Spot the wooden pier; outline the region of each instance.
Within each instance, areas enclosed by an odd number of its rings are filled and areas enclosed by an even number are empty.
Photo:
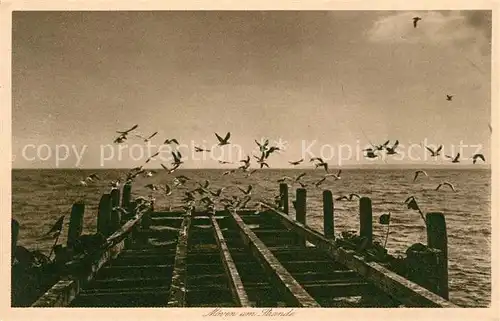
[[[31,307],[433,307],[440,308],[457,307],[448,300],[446,227],[442,213],[428,213],[427,220],[429,237],[426,249],[417,248],[411,249],[399,268],[394,268],[394,260],[376,259],[372,231],[373,218],[370,198],[360,198],[360,234],[352,239],[335,239],[333,198],[330,191],[324,191],[324,233],[319,233],[306,226],[306,192],[303,188],[296,191],[295,213],[288,203],[288,185],[280,184],[281,199],[279,206],[263,203],[259,210],[235,209],[204,211],[170,212],[154,209],[154,204],[142,199],[131,200],[131,185],[125,186],[121,196],[119,189],[102,197],[97,220],[98,232],[106,237],[99,247],[78,257],[73,257],[62,265],[60,280],[33,303]],[[68,249],[79,238],[82,222],[81,215],[75,214],[70,223]],[[122,215],[117,209],[121,197],[121,208],[127,209],[129,214]]]

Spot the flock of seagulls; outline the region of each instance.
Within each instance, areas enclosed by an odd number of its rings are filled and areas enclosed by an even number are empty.
[[[249,202],[253,188],[252,184],[246,187],[236,186],[236,190],[242,195],[229,197],[222,197],[223,191],[232,187],[224,187],[214,191],[210,187],[210,183],[207,179],[202,185],[199,181],[195,189],[185,191],[183,200],[186,204],[185,208],[192,208],[197,201],[212,208],[218,203],[228,207],[244,207]],[[269,139],[260,142],[255,140],[258,150],[258,155],[248,155],[237,163],[236,167],[223,172],[222,176],[232,175],[239,172],[243,173],[247,179],[258,170],[264,168],[269,168],[268,160],[275,153],[281,153],[280,147],[270,145]],[[329,164],[319,157],[312,157],[309,161],[316,169],[321,168],[326,172],[320,179],[312,182],[304,182],[308,175],[304,172],[293,178],[285,176],[277,180],[281,183],[290,182],[294,184],[298,184],[303,188],[312,185],[318,188],[328,179],[340,180],[342,171],[338,170],[335,174],[330,172]],[[147,170],[143,167],[157,156],[159,151],[146,160],[144,164],[130,170],[125,176],[111,183],[111,188],[119,188],[122,182],[129,183],[139,176],[151,177],[160,173],[154,170]],[[365,158],[372,159],[379,158],[384,151],[387,156],[398,154],[399,140],[395,140],[393,144],[388,140],[378,146],[370,142],[371,147],[363,150]],[[144,186],[152,192],[161,192],[167,196],[171,195],[174,189],[184,185],[192,179],[183,175],[173,178],[172,183],[163,185],[149,184]],[[139,126],[137,124],[126,130],[115,131],[120,135],[114,139],[114,143],[121,144],[128,140],[131,135],[140,139],[146,143],[158,135],[157,131],[149,135],[143,135],[135,133]],[[184,164],[182,155],[177,149],[171,152],[172,160],[170,164],[160,164],[166,174],[171,174]],[[230,144],[231,133],[227,132],[225,136],[214,133],[217,140],[216,147],[222,147]],[[350,194],[337,197],[336,201],[352,201],[361,197],[357,194]],[[436,149],[425,146],[431,157],[437,157],[441,155],[443,144]],[[96,174],[91,174],[80,182],[83,186],[100,179]],[[181,145],[176,138],[169,138],[164,140],[163,144],[173,147]],[[416,182],[420,177],[430,176],[423,170],[416,170],[412,182]],[[434,189],[437,191],[444,186],[448,187],[453,191],[457,191],[451,182],[442,182]],[[458,152],[455,156],[445,155],[452,163],[459,163],[461,156]],[[473,165],[479,160],[485,161],[484,155],[475,153],[472,157]],[[302,164],[306,161],[302,158],[298,160],[289,160],[289,164],[294,167]],[[211,150],[201,146],[195,146],[194,151],[197,153],[210,152]],[[413,25],[416,29],[423,17],[413,17]],[[235,164],[231,161],[221,159],[217,160],[221,165]],[[453,101],[453,95],[446,94],[446,101]],[[252,158],[256,164],[256,168],[251,168]],[[281,196],[277,195],[275,201]]]
[[[197,184],[194,188],[185,188],[182,208],[186,210],[195,208],[196,204],[213,210],[218,204],[227,209],[245,208],[252,198],[254,188],[251,184],[247,186],[226,186],[215,190],[211,188],[211,181],[205,180],[202,184],[184,175],[177,175],[170,184],[145,184],[145,188],[151,191],[150,199],[154,200],[153,193],[160,193],[165,196],[170,196],[177,187],[186,186],[188,182]],[[258,170],[265,167],[269,168],[268,159],[275,153],[281,153],[281,148],[271,145],[268,138],[260,142],[255,140],[258,153],[252,155],[257,168],[252,168],[252,157],[248,155],[237,163],[236,167],[223,172],[222,176],[230,175],[243,172],[246,179]],[[311,157],[308,162],[316,169],[323,169],[324,173],[319,180],[306,182],[308,174],[303,172],[294,177],[284,176],[276,181],[280,183],[298,184],[303,188],[310,185],[318,188],[329,179],[336,181],[342,179],[342,169],[332,172],[329,164],[319,157]],[[147,158],[143,164],[128,171],[125,176],[110,183],[112,189],[120,187],[122,183],[130,183],[140,176],[147,178],[158,175],[161,171],[144,169],[144,166],[159,155],[159,151]],[[397,139],[392,145],[390,140],[376,146],[370,142],[371,147],[364,150],[368,159],[378,157],[380,152],[384,152],[388,155],[396,155],[399,143]],[[176,149],[171,152],[172,160],[170,164],[159,163],[166,174],[170,175],[184,164],[183,155]],[[129,129],[116,132],[120,135],[114,139],[115,143],[120,144],[126,141],[129,136],[140,126],[136,124]],[[217,142],[214,146],[222,147],[230,144],[231,133],[229,132],[223,137],[215,132]],[[361,197],[358,193],[352,193],[336,197],[336,201],[352,201]],[[98,175],[94,173],[81,180],[80,184],[86,186],[90,183],[100,179]],[[440,156],[444,145],[440,145],[436,150],[426,146],[425,147],[432,157]],[[148,142],[159,133],[155,132],[148,136],[137,134],[132,135],[146,142]],[[418,170],[414,172],[413,182],[429,175],[423,170]],[[454,185],[446,181],[441,183],[435,188],[436,192],[443,187],[449,187],[452,191],[456,192]],[[167,138],[163,144],[175,147],[180,145],[178,140],[174,138]],[[287,162],[293,167],[304,164],[304,158],[297,160],[291,160]],[[413,196],[409,198],[414,202],[405,201],[409,208],[419,208]],[[460,153],[454,156],[444,155],[454,163],[460,162]],[[211,151],[203,147],[195,146],[195,153],[208,152]],[[473,163],[480,159],[484,162],[486,158],[481,154],[474,154]],[[224,191],[233,188],[238,193],[226,197]],[[235,163],[230,161],[220,159],[219,163],[224,165]],[[281,195],[277,195],[273,198],[277,204],[281,198]],[[259,207],[262,203],[256,201],[255,206]]]

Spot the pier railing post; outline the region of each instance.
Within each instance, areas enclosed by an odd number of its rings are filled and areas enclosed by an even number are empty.
[[[98,210],[97,227],[97,232],[102,234],[103,236],[107,237],[111,234],[109,225],[110,225],[112,207],[112,203],[110,194],[103,194],[100,201]]]
[[[122,195],[122,208],[126,209],[127,211],[130,210],[131,194],[132,188],[132,184],[130,183],[126,183],[123,188]]]
[[[116,207],[120,206],[120,190],[116,188],[111,190],[110,194],[112,202],[112,207]]]
[[[83,222],[85,209],[85,205],[82,201],[78,203],[73,204],[70,217],[67,240],[67,247],[73,247],[75,241],[80,237],[83,230]]]
[[[307,193],[306,189],[302,188],[298,188],[296,191],[296,220],[304,225],[306,225],[306,203]],[[306,240],[304,237],[300,236],[297,239],[297,244],[301,246],[306,246]]]
[[[323,193],[323,198],[324,228],[324,234],[326,238],[334,238],[334,211],[333,196],[331,191],[329,190],[324,190]]]
[[[115,208],[120,206],[120,191],[117,187],[116,189],[113,189],[110,193],[112,208],[110,216],[109,233],[111,234],[118,230],[120,228],[121,222],[121,212],[115,209]]]
[[[12,262],[15,255],[16,250],[17,246],[17,242],[19,233],[19,227],[20,229],[19,223],[17,220],[13,219],[11,221],[11,254]]]
[[[284,213],[289,214],[289,199],[288,184],[286,183],[280,183],[279,187],[280,193],[280,211],[281,209]]]
[[[448,300],[449,298],[448,269],[448,254],[447,233],[446,222],[443,213],[435,212],[426,214],[427,236],[427,246],[430,248],[439,250],[436,270],[437,288],[437,294]]]
[[[361,197],[359,202],[360,222],[360,237],[366,237],[367,242],[366,246],[369,247],[372,245],[373,237],[373,226],[372,207],[372,203],[370,198],[366,197]]]

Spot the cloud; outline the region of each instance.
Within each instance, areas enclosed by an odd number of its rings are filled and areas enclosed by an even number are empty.
[[[462,46],[467,45],[476,47],[485,54],[490,52],[491,36],[491,11],[450,11],[414,12],[405,11],[381,17],[375,21],[372,27],[367,33],[368,39],[373,42],[384,43],[400,43],[419,44],[423,43],[433,45],[457,45]],[[423,18],[418,23],[418,27],[414,29],[412,20],[416,16]]]

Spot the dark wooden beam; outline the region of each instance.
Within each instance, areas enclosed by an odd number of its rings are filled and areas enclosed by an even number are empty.
[[[186,286],[187,266],[188,244],[189,231],[191,223],[191,217],[190,212],[187,212],[183,220],[179,233],[173,272],[169,297],[167,305],[169,307],[186,307]]]
[[[265,245],[245,223],[241,217],[234,211],[230,212],[240,232],[240,234],[245,243],[250,249],[253,255],[265,271],[272,283],[288,302],[299,307],[321,307],[297,281],[293,277],[283,266]]]

